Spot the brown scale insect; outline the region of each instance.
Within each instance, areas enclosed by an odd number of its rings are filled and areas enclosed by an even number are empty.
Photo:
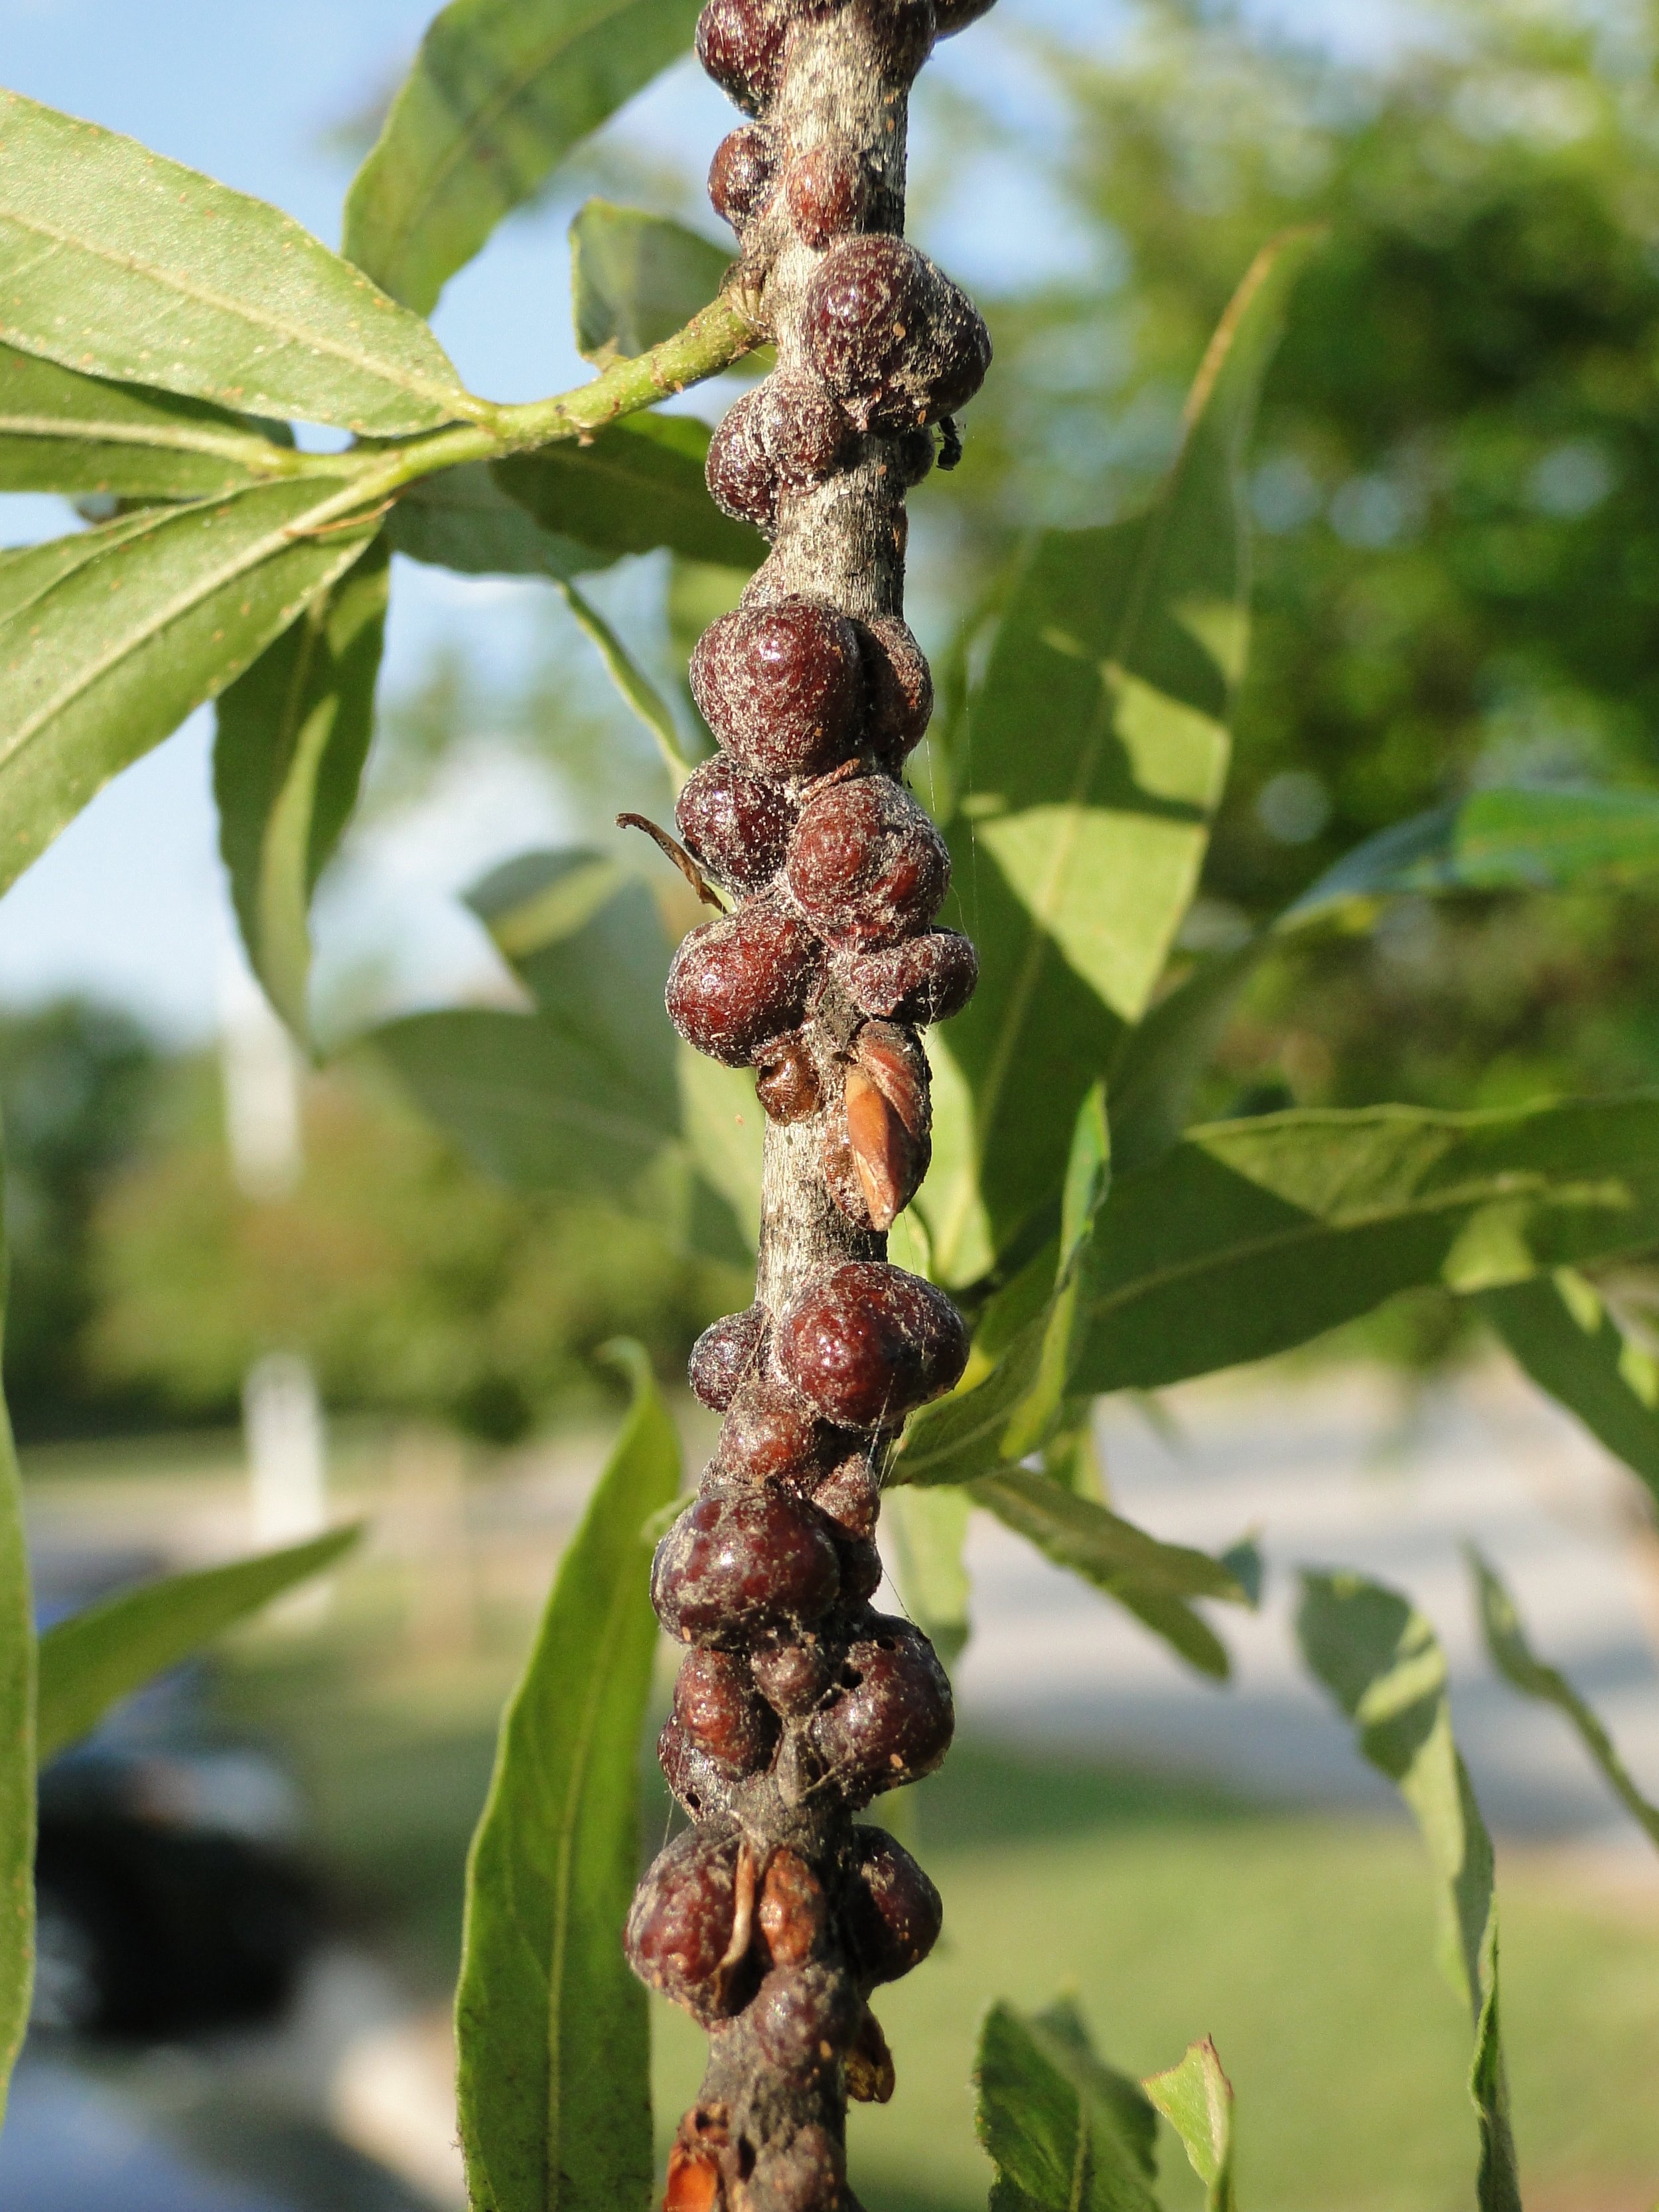
[[[702,64],[751,118],[721,143],[710,169],[710,200],[741,236],[743,267],[776,344],[777,368],[730,409],[710,443],[707,478],[714,500],[771,537],[772,550],[736,610],[711,626],[691,658],[692,692],[720,750],[687,781],[675,811],[686,853],[738,906],[688,934],[673,960],[666,1000],[683,1037],[726,1065],[754,1066],[765,1121],[765,1183],[757,1302],[706,1329],[691,1356],[692,1389],[724,1421],[700,1491],[656,1549],[652,1596],[665,1629],[687,1649],[659,1751],[672,1790],[695,1823],[648,1870],[629,1922],[628,1954],[641,1977],[715,2028],[704,2086],[671,2152],[665,2212],[852,2212],[843,2151],[847,2098],[884,2102],[896,2075],[869,1992],[921,1963],[939,1934],[939,1894],[916,1863],[881,1830],[854,1825],[857,1808],[939,1765],[954,1726],[950,1685],[925,1636],[870,1609],[883,1570],[875,1536],[885,1459],[908,1413],[956,1385],[969,1353],[966,1328],[945,1293],[885,1260],[885,1231],[917,1191],[932,1148],[928,1068],[918,1029],[965,1006],[978,970],[968,939],[934,926],[950,883],[945,845],[898,779],[933,709],[928,665],[902,616],[907,493],[961,450],[953,416],[979,387],[991,357],[985,325],[954,283],[902,239],[905,97],[933,43],[982,15],[990,0],[708,0],[696,34]]]

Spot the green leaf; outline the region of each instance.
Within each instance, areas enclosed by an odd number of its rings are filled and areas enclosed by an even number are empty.
[[[3,2120],[8,2084],[27,2027],[33,1971],[37,1649],[19,1474],[7,1410],[0,1399],[0,2120]],[[4,1296],[4,1275],[0,1273],[0,1301]]]
[[[640,1748],[658,1632],[647,1595],[651,1550],[645,1523],[678,1492],[679,1440],[638,1346],[627,1347],[635,1402],[580,1528],[565,1553],[532,1656],[503,1722],[493,1780],[469,1861],[462,1969],[457,2002],[459,2112],[470,2199],[476,2212],[610,2212],[645,2204],[653,2172],[647,1999],[623,1960],[622,1932],[639,1866]]]
[[[563,155],[690,46],[699,0],[453,0],[430,23],[413,70],[399,91],[378,142],[352,185],[346,208],[344,252],[395,297],[422,313],[430,311],[447,279],[480,250],[501,218],[530,198]]]
[[[678,1048],[662,1001],[671,952],[654,902],[642,884],[601,854],[574,848],[522,854],[494,870],[468,892],[466,900],[546,1016],[623,1082],[636,1085],[660,1115],[672,1113],[677,1095]]]
[[[707,426],[692,417],[644,415],[629,418],[597,435],[585,446],[571,439],[494,464],[495,480],[544,530],[615,554],[642,553],[665,546],[690,560],[752,571],[765,550],[757,532],[720,514],[708,496],[702,471],[709,435]]]
[[[361,555],[374,527],[368,521],[311,536],[307,526],[341,491],[337,481],[322,478],[253,489],[180,508],[151,508],[76,536],[0,556],[0,890],[9,885],[110,778],[168,734],[189,713],[227,686]]]
[[[1165,489],[1148,516],[1105,528],[1045,533],[1030,556],[1009,601],[969,726],[972,787],[949,834],[968,927],[981,948],[981,978],[973,1002],[934,1050],[959,1066],[971,1096],[971,1140],[936,1171],[923,1202],[942,1279],[957,1283],[975,1275],[1058,1183],[1077,1106],[1149,1003],[1196,883],[1227,766],[1231,703],[1247,652],[1246,530],[1240,473],[1261,384],[1308,240],[1285,240],[1257,258],[1217,335],[1188,405],[1187,442]]]
[[[382,537],[221,696],[213,769],[222,854],[247,957],[276,1009],[298,1037],[307,1037],[311,898],[322,869],[337,846],[355,805],[372,734],[374,692],[381,655],[389,584],[390,549]]]
[[[1443,1968],[1470,2008],[1475,2027],[1469,2082],[1481,2140],[1476,2199],[1483,2212],[1519,2212],[1521,2202],[1499,2029],[1497,1913],[1492,1844],[1452,1735],[1444,1653],[1430,1623],[1401,1595],[1352,1572],[1304,1575],[1297,1631],[1305,1662],[1354,1726],[1360,1753],[1397,1786],[1419,1823],[1437,1879]]]
[[[0,340],[94,376],[174,392],[247,414],[301,419],[383,437],[416,433],[477,411],[432,331],[281,211],[160,156],[131,139],[0,90]]]
[[[671,1087],[665,1097],[642,1091],[611,1056],[574,1036],[568,1025],[545,1014],[518,1015],[486,1009],[459,1009],[409,1017],[372,1031],[364,1043],[385,1059],[428,1115],[453,1136],[478,1167],[514,1186],[629,1203],[641,1178],[679,1134],[678,1102]]]
[[[1468,1292],[1521,1280],[1544,1268],[1643,1250],[1659,1242],[1659,1097],[1636,1097],[1456,1115],[1405,1107],[1291,1112],[1197,1127],[1153,1166],[1116,1177],[1085,1255],[1071,1389],[1078,1393],[1157,1386],[1287,1349],[1364,1312],[1401,1289],[1438,1281]]]
[[[1239,995],[1273,940],[1264,935],[1229,953],[1200,963],[1128,1032],[1112,1066],[1111,1103],[1114,1153],[1119,1172],[1127,1173],[1152,1164],[1178,1141],[1187,1124],[1194,1093],[1231,1019]]]
[[[757,1099],[752,1071],[724,1066],[681,1042],[677,1055],[684,1131],[690,1153],[704,1181],[725,1199],[750,1255],[757,1249],[766,1115]]]
[[[40,1765],[96,1726],[112,1706],[283,1592],[333,1565],[362,1537],[362,1526],[354,1524],[298,1545],[216,1567],[161,1578],[116,1594],[52,1626],[40,1638],[37,1755]]]
[[[485,464],[475,463],[438,471],[410,485],[398,498],[387,518],[386,532],[394,550],[426,564],[444,567],[465,574],[542,576],[558,579],[608,565],[619,556],[541,530],[519,502],[506,496]]]
[[[1480,790],[1461,802],[1395,825],[1346,855],[1311,886],[1280,919],[1279,929],[1300,927],[1352,902],[1396,895],[1510,890],[1587,891],[1626,889],[1659,878],[1659,793],[1637,788],[1620,790],[1514,787]]]
[[[637,356],[673,334],[720,291],[732,257],[725,249],[672,221],[595,198],[586,203],[571,225],[574,310],[578,348],[585,358],[601,368],[618,359]]]
[[[1176,2067],[1149,2078],[1142,2084],[1149,2098],[1181,2136],[1192,2167],[1206,2186],[1207,2212],[1236,2212],[1237,2200],[1233,2173],[1233,2091],[1221,2065],[1213,2041],[1207,2038],[1192,2045]]]
[[[947,1668],[952,1667],[969,1641],[969,1578],[963,1553],[973,1506],[969,1495],[960,1487],[890,1488],[883,1500],[883,1527],[894,1552],[896,1577],[907,1613],[930,1639]]]
[[[1532,1650],[1510,1592],[1472,1544],[1464,1547],[1474,1583],[1486,1644],[1495,1668],[1514,1688],[1527,1696],[1553,1705],[1567,1717],[1611,1789],[1656,1846],[1659,1846],[1659,1808],[1643,1796],[1600,1720],[1559,1671],[1540,1660]]]
[[[1196,1084],[1227,1026],[1242,991],[1264,957],[1321,926],[1364,924],[1391,897],[1500,890],[1613,891],[1659,876],[1659,794],[1640,790],[1577,792],[1519,787],[1490,789],[1388,830],[1346,855],[1265,931],[1231,952],[1200,963],[1127,1036],[1111,1066],[1114,1145],[1121,1170],[1146,1165],[1179,1139]]]
[[[1122,1603],[1155,1632],[1164,1635],[1200,1670],[1223,1680],[1230,1670],[1224,1648],[1186,1603],[1196,1596],[1248,1604],[1248,1595],[1230,1567],[1201,1552],[1162,1542],[1102,1505],[1066,1489],[1046,1475],[1016,1467],[974,1480],[969,1493],[1052,1560]]]
[[[1638,1476],[1659,1507],[1659,1365],[1647,1350],[1624,1334],[1592,1285],[1570,1268],[1481,1292],[1475,1302],[1525,1371]]]
[[[1033,2019],[1001,2002],[994,2005],[982,2026],[975,2066],[977,2133],[995,2168],[990,2212],[1158,2212],[1154,2191],[1156,2115],[1138,2086],[1097,2059],[1073,2007],[1063,2006]]]
[[[596,649],[618,692],[654,738],[676,794],[689,777],[692,766],[671,709],[605,619],[568,579],[556,585],[574,619]]]
[[[6,346],[0,346],[0,490],[105,495],[138,499],[177,499],[208,495],[298,472],[306,465],[288,441],[234,413],[167,393],[99,380]]]

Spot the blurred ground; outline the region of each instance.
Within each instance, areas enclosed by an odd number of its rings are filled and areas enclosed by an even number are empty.
[[[1194,2035],[1214,2033],[1241,2096],[1246,2201],[1262,2207],[1426,2212],[1468,2200],[1473,2154],[1464,2022],[1432,1968],[1432,1897],[1417,1842],[1291,1660],[1293,1564],[1354,1564],[1408,1588],[1434,1616],[1452,1655],[1461,1735],[1503,1850],[1504,2007],[1529,2200],[1566,2212],[1646,2212],[1659,2188],[1659,1863],[1619,1820],[1563,1723],[1493,1682],[1478,1656],[1457,1545],[1472,1536],[1511,1581],[1538,1644],[1596,1702],[1642,1782],[1659,1793],[1659,1715],[1650,1643],[1659,1582],[1636,1538],[1624,1479],[1556,1413],[1495,1370],[1480,1370],[1408,1404],[1364,1371],[1217,1380],[1170,1394],[1153,1422],[1127,1403],[1106,1409],[1102,1433],[1116,1504],[1164,1536],[1218,1547],[1259,1525],[1271,1574],[1262,1615],[1214,1614],[1238,1660],[1231,1688],[1202,1684],[1101,1600],[984,1522],[972,1534],[976,1636],[957,1673],[964,1738],[948,1771],[902,1807],[946,1894],[948,1935],[933,1962],[882,2002],[902,2080],[892,2107],[859,2116],[854,2166],[870,2212],[965,2212],[985,2197],[968,2083],[977,2017],[998,1993],[1032,2005],[1073,1987],[1113,2058],[1139,2071],[1170,2063]],[[372,1517],[366,1551],[313,1611],[244,1635],[215,1679],[210,1725],[231,1739],[276,1746],[298,1777],[335,1900],[330,1945],[283,2031],[99,2064],[86,2155],[103,2144],[125,2179],[100,2200],[155,2212],[378,2211],[459,2203],[444,2004],[454,1965],[464,1846],[488,1777],[495,1717],[604,1446],[598,1431],[489,1458],[434,1435],[360,1430],[337,1437],[331,1480],[339,1510]],[[30,1458],[30,1514],[42,1565],[96,1548],[112,1571],[224,1556],[246,1543],[246,1499],[234,1446],[156,1442],[118,1453],[64,1446]],[[58,2212],[100,2197],[46,2195],[29,2155],[52,2144],[87,2075],[37,2051],[0,2154],[0,2212]],[[658,2038],[659,2112],[670,2120],[696,2082],[700,2038],[666,2012]],[[198,2179],[143,2195],[134,2136]]]

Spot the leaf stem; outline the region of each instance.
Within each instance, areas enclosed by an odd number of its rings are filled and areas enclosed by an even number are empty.
[[[349,473],[349,482],[307,525],[307,533],[329,526],[336,518],[386,501],[410,483],[441,470],[471,462],[489,462],[572,438],[586,441],[607,427],[719,373],[765,342],[767,336],[744,303],[725,293],[674,334],[643,355],[617,362],[582,387],[539,401],[487,407],[482,420],[447,426],[394,444],[365,443],[346,454],[317,458],[316,474]]]

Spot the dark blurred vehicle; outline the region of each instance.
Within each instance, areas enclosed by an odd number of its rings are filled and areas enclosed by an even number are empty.
[[[39,1921],[33,2027],[52,2034],[166,2042],[216,2028],[263,2025],[280,2017],[321,1934],[320,1895],[301,1854],[301,1806],[288,1774],[259,1747],[215,1739],[205,1708],[204,1667],[195,1663],[175,1669],[118,1707],[91,1738],[58,1757],[41,1772],[37,1871]],[[43,1628],[106,1595],[167,1570],[161,1558],[85,1547],[35,1552],[36,1600]]]
[[[283,2012],[319,1933],[316,1888],[293,1854],[291,1791],[278,1769],[248,1750],[149,1750],[98,1743],[64,1755],[42,1775],[37,1867],[39,1914],[33,2026],[76,2034],[162,2040],[210,2028],[264,2023]]]

